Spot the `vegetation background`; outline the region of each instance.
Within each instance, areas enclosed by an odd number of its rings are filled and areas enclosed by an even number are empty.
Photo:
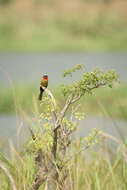
[[[11,51],[16,52],[20,51],[25,52],[49,52],[53,51],[57,52],[62,51],[62,52],[73,51],[86,51],[84,52],[93,51],[97,51],[101,52],[108,51],[127,51],[127,0],[64,0],[66,1],[60,0],[21,0],[0,0],[0,51]]]
[[[127,49],[127,0],[21,0],[0,0],[0,56],[13,53],[17,54],[30,53],[50,53],[61,52],[68,53],[72,52],[74,53],[83,52],[94,53],[98,52],[119,53],[126,53]],[[116,190],[127,190],[127,157],[126,153],[127,149],[127,141],[125,133],[116,127],[115,118],[126,123],[127,119],[127,82],[115,85],[113,89],[105,88],[95,90],[93,96],[87,95],[81,99],[82,111],[90,115],[101,116],[109,118],[113,121],[117,131],[119,135],[118,139],[108,134],[101,136],[98,144],[90,148],[82,154],[81,152],[72,159],[69,164],[69,177],[71,186],[70,190],[107,190],[111,189]],[[20,139],[26,134],[21,125],[17,122],[17,140],[15,145],[7,138],[1,136],[0,149],[0,189],[5,190],[15,189],[8,175],[12,176],[18,190],[27,190],[31,185],[34,179],[34,175],[37,169],[34,161],[35,155],[30,153],[29,145],[29,140],[25,143],[24,147],[20,148]],[[12,82],[9,87],[0,81],[0,119],[4,114],[8,120],[8,115],[15,115],[18,121],[18,116],[22,115],[27,124],[33,124],[32,115],[37,119],[37,123],[33,123],[35,128],[39,125],[38,115],[41,111],[36,98],[38,95],[38,86],[31,83],[20,84],[14,85]],[[65,101],[59,87],[53,86],[49,86],[54,95],[60,108],[64,105]],[[72,153],[77,152],[81,149],[81,139],[79,139],[72,144]],[[38,189],[44,190],[46,183]],[[6,129],[6,126],[0,125],[1,129]],[[0,74],[3,73],[0,64]]]

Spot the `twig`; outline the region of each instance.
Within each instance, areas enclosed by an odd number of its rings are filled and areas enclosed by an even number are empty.
[[[52,104],[54,108],[53,114],[55,119],[55,126],[56,126],[57,120],[57,113],[56,109],[57,105],[54,97],[50,90],[49,90],[46,88],[43,87],[41,88],[45,88],[44,89],[47,94],[51,99]],[[54,132],[53,139],[53,143],[52,152],[55,160],[56,158],[57,144],[57,131],[58,127],[55,127],[54,128],[53,132]]]
[[[58,107],[57,106],[55,99],[53,95],[49,89],[46,88],[44,89],[45,91],[50,97],[52,101],[54,108]],[[44,87],[43,86],[43,88],[44,88]]]
[[[7,176],[9,179],[13,190],[17,190],[14,180],[12,176],[8,170],[3,163],[0,163],[0,167]]]
[[[35,162],[37,169],[37,171],[33,182],[32,183],[30,188],[28,189],[31,190],[38,190],[39,187],[46,181],[47,177],[47,171],[45,161],[45,156],[44,156],[42,151],[40,148],[37,152],[37,156],[35,158]]]
[[[33,140],[36,140],[36,137],[31,127],[29,126],[28,125],[29,129],[29,130],[31,134]]]
[[[72,95],[70,96],[69,96],[66,102],[64,107],[60,113],[58,118],[57,119],[54,130],[55,130],[60,127],[61,122],[63,118],[65,115],[65,114],[71,103],[73,98],[73,95]]]
[[[71,103],[72,104],[79,100],[81,97],[81,95],[80,95],[74,99]]]
[[[63,109],[62,110],[60,114],[60,119],[64,119],[63,118],[66,112],[70,105],[71,103],[72,105],[73,95],[72,93],[68,98]]]
[[[53,145],[52,152],[54,156],[54,159],[56,159],[57,144],[57,132],[58,128],[62,127],[61,126],[61,124],[63,117],[64,117],[66,112],[68,109],[70,105],[71,104],[78,100],[79,98],[74,101],[73,100],[73,94],[71,94],[68,98],[66,102],[64,107],[60,113],[56,121],[54,130]]]
[[[77,111],[80,106],[80,104],[78,104],[75,108],[75,110],[72,106],[72,110],[70,119],[72,122],[73,118],[73,114]]]
[[[57,106],[57,105],[54,97],[50,90],[42,86],[41,86],[49,97],[51,98],[51,100],[53,107],[54,108],[53,113],[55,120],[57,120],[57,108],[56,110]]]
[[[103,83],[100,83],[92,87],[89,87],[90,90],[92,90],[101,86],[105,86],[107,84]],[[71,104],[72,104],[79,100],[82,96],[81,93],[79,96],[72,100]]]
[[[58,129],[57,127],[54,131],[53,141],[52,154],[53,152],[54,159],[56,159],[56,155],[57,147],[57,129]]]
[[[93,87],[89,88],[91,90],[95,89],[101,86],[105,86],[107,84],[105,83],[99,83]]]
[[[53,141],[52,154],[53,152],[54,159],[56,159],[57,145],[57,131],[60,126],[61,126],[61,122],[64,116],[66,111],[67,111],[68,108],[71,103],[73,96],[72,95],[69,97],[68,98],[63,109],[59,115],[56,121],[55,126],[53,132],[54,132]]]

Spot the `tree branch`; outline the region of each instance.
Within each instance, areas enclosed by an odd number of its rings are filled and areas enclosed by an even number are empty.
[[[53,132],[54,132],[53,141],[52,154],[53,152],[54,159],[56,159],[57,145],[57,131],[60,126],[61,128],[61,122],[65,114],[65,113],[67,110],[69,106],[70,105],[73,98],[72,94],[71,96],[69,96],[67,100],[63,109],[59,115],[56,121],[55,126]]]
[[[100,83],[98,84],[93,87],[92,87],[88,89],[92,90],[101,86],[105,86],[107,84],[103,83]],[[72,104],[79,100],[82,96],[81,93],[79,96],[72,100],[71,104]]]
[[[60,113],[57,119],[54,130],[55,130],[60,127],[61,123],[62,120],[65,115],[65,114],[71,103],[73,98],[73,95],[69,96],[66,102],[64,107]]]
[[[53,141],[52,154],[53,152],[54,159],[56,159],[56,155],[57,147],[57,129],[58,129],[57,127],[54,131]]]
[[[71,94],[68,98],[65,104],[65,105],[62,110],[58,116],[57,118],[57,113],[55,111],[53,112],[55,117],[56,123],[55,121],[55,126],[53,132],[54,132],[53,139],[53,143],[52,152],[54,156],[54,159],[56,159],[57,145],[57,131],[60,126],[61,128],[61,123],[64,116],[70,105],[76,102],[80,99],[82,95],[81,94],[77,97],[73,99],[74,95],[75,94]],[[43,87],[43,88],[45,91],[50,97],[52,101],[53,106],[55,109],[56,111],[56,104],[55,99],[51,92],[46,88]],[[91,90],[95,88],[98,88],[100,86],[106,85],[102,83],[100,84],[99,84],[91,88]]]
[[[41,149],[39,149],[37,153],[37,156],[35,158],[35,163],[37,167],[37,172],[35,176],[34,181],[33,181],[31,186],[29,190],[36,190],[46,181],[47,177],[47,170],[45,162],[45,157]]]
[[[42,178],[41,174],[40,176],[41,173],[42,172],[38,173],[37,173],[36,177],[32,184],[30,189],[28,190],[38,190],[38,189],[46,180],[46,178],[44,177]]]
[[[53,114],[56,121],[57,119],[57,108],[56,110],[57,106],[57,105],[54,97],[50,90],[42,86],[41,86],[48,96],[50,97],[52,105],[54,109]]]
[[[92,87],[88,89],[92,90],[101,86],[105,86],[107,84],[105,83],[99,83],[93,87]]]
[[[50,90],[42,86],[41,86],[48,95],[48,97],[49,95],[52,101],[52,103],[55,109],[57,106],[57,105],[54,97]]]
[[[75,108],[75,110],[72,106],[72,108],[71,116],[70,119],[72,123],[74,113],[77,111],[80,106],[80,104],[78,104]]]
[[[29,129],[29,130],[31,134],[33,140],[36,140],[36,137],[31,127],[29,126],[28,125]]]
[[[46,93],[51,99],[52,104],[54,109],[53,112],[53,113],[55,120],[55,125],[56,126],[57,121],[58,123],[57,117],[57,113],[56,109],[57,105],[54,97],[50,90],[49,90],[46,88],[42,86],[42,87]],[[54,132],[53,139],[53,143],[52,152],[55,160],[56,158],[57,144],[57,133],[58,125],[56,128],[55,126],[53,131]]]
[[[72,100],[71,104],[75,103],[77,101],[81,98],[81,95],[78,96],[78,97]]]

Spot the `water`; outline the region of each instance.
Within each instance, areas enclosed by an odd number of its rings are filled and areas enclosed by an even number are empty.
[[[0,140],[1,138],[0,147],[1,147],[2,143],[3,145],[4,143],[7,147],[10,142],[15,145],[18,144],[19,144],[20,147],[25,141],[29,134],[28,127],[27,123],[25,122],[24,121],[21,117],[17,117],[13,115],[0,115]],[[9,141],[7,142],[5,143],[5,141]]]
[[[7,87],[10,83],[9,80],[11,79],[13,82],[15,84],[31,82],[39,86],[40,79],[43,73],[47,73],[49,76],[49,85],[57,85],[62,82],[66,82],[74,80],[70,78],[68,79],[63,79],[61,76],[61,71],[68,68],[71,68],[77,64],[83,63],[85,66],[85,71],[88,71],[97,67],[98,67],[104,70],[115,69],[119,76],[121,81],[127,81],[127,54],[85,54],[81,53],[79,54],[70,53],[66,54],[36,54],[35,55],[31,54],[0,54],[0,84],[7,85]],[[82,125],[78,135],[88,136],[87,135],[90,129],[94,127],[99,128],[116,136],[120,136],[117,132],[116,127],[117,125],[121,130],[125,137],[126,135],[126,123],[122,121],[115,120],[115,125],[112,120],[101,118],[93,117],[89,117],[79,124]],[[5,137],[12,139],[14,143],[16,143],[17,135],[17,129],[20,124],[20,130],[18,129],[19,136],[20,136],[23,143],[24,132],[27,128],[23,120],[18,121],[18,126],[17,124],[15,116],[8,116],[0,116],[0,136],[4,138]],[[76,78],[80,77],[79,71],[74,77]]]
[[[121,132],[123,137],[124,135],[125,139],[127,135],[127,123],[121,120],[116,120],[99,117],[96,117],[90,116],[88,117],[87,117],[83,120],[79,122],[79,127],[77,131],[76,136],[80,136],[84,137],[88,135],[89,132],[91,132],[92,128],[96,128],[101,130],[106,133],[108,133],[120,139],[119,129]],[[5,116],[0,116],[0,136],[2,139],[5,138],[11,140],[15,145],[18,139],[20,142],[21,145],[29,134],[28,125],[21,117],[17,118],[15,116],[11,116],[3,115]]]
[[[119,75],[121,80],[126,81],[127,81],[127,73],[126,75],[127,67],[127,54],[84,54],[82,53],[78,54],[70,53],[66,54],[62,53],[64,54],[34,54],[36,55],[28,54],[18,54],[12,55],[14,54],[6,55],[7,54],[0,55],[0,83],[5,84],[9,84],[8,78],[7,74],[12,79],[14,83],[34,82],[37,86],[43,73],[47,73],[49,76],[49,86],[50,84],[55,85],[57,85],[62,82],[70,81],[72,79],[63,79],[61,76],[62,70],[69,68],[71,68],[77,64],[83,63],[85,66],[85,70],[88,71],[96,67],[98,67],[104,70],[113,69],[117,70],[116,71]],[[75,78],[79,77],[80,73],[78,72],[75,76]]]

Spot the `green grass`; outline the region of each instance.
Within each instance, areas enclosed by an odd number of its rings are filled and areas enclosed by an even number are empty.
[[[121,84],[111,89],[109,88],[102,88],[95,90],[92,96],[91,95],[87,95],[83,98],[81,100],[81,110],[88,114],[99,115],[107,115],[111,117],[113,117],[125,119],[127,118],[127,85],[125,84]],[[19,85],[14,88],[16,89],[9,88],[5,88],[1,86],[0,97],[0,113],[2,114],[9,113],[7,114],[14,113],[18,108],[18,112],[21,109],[27,112],[33,113],[34,109],[33,98],[39,103],[37,99],[39,91],[39,89],[33,85],[31,84],[28,84],[24,85]],[[58,105],[61,106],[63,105],[65,101],[63,96],[60,90],[60,88],[51,88],[51,90],[55,96],[57,101]]]
[[[32,110],[32,106],[33,106],[31,102],[33,102],[32,99],[35,94],[37,97],[37,93],[39,93],[39,90],[34,87],[33,85],[29,84],[27,85],[18,85],[17,87],[13,88],[7,88],[1,87],[0,96],[0,113],[14,113],[16,111],[17,107],[18,109],[23,108],[24,110],[30,112],[28,111]]]
[[[127,176],[127,164],[122,155],[122,150],[114,153],[108,152],[108,150],[104,148],[102,143],[102,141],[100,146],[99,144],[97,150],[92,148],[91,150],[86,151],[87,153],[87,157],[80,153],[73,159],[71,160],[69,164],[70,175],[69,180],[69,184],[71,184],[70,190],[82,190],[86,189],[93,190],[107,190],[111,189],[116,190],[126,190],[127,188],[127,184],[126,180]],[[14,180],[18,190],[26,189],[30,189],[29,188],[34,178],[34,175],[33,175],[36,170],[34,161],[34,157],[31,153],[23,152],[22,153],[18,151],[12,146],[11,145],[10,153],[11,151],[10,157],[11,158],[9,158],[2,153],[0,153],[0,164],[2,161],[7,168],[11,174]],[[11,186],[10,182],[8,178],[0,168],[0,173],[1,189],[4,190],[10,190]],[[40,190],[44,190],[45,184],[38,189]],[[77,142],[77,147],[75,143],[75,148],[77,148],[77,152],[79,147],[78,143]],[[104,155],[107,155],[108,153],[109,157]]]
[[[65,51],[87,51],[85,52],[94,51],[104,52],[111,51],[127,51],[127,23],[120,23],[111,19],[107,18],[100,18],[100,17],[93,21],[89,20],[71,19],[56,19],[55,21],[43,22],[43,21],[39,24],[33,23],[29,23],[21,21],[20,23],[5,23],[2,25],[0,25],[0,51],[16,51],[37,52],[41,51],[46,52],[52,51],[56,52]]]
[[[84,190],[82,189],[99,190],[107,190],[109,189],[120,190],[121,188],[125,190],[127,188],[127,184],[125,181],[125,177],[127,174],[125,171],[127,166],[126,167],[126,163],[117,155],[116,156],[113,160],[112,162],[107,158],[103,158],[105,157],[101,154],[93,152],[93,154],[92,161],[89,162],[79,156],[78,157],[76,161],[74,163],[74,167],[72,173],[73,184],[73,188],[71,189],[79,189]]]
[[[0,52],[68,52],[74,51],[84,52],[95,51],[99,52],[122,51],[127,51],[127,23],[126,19],[127,15],[126,9],[127,5],[126,2],[119,0],[117,2],[110,0],[75,0],[75,4],[72,0],[69,1],[69,4],[63,1],[57,0],[35,0],[29,1],[22,0],[22,2],[11,0],[0,0]]]
[[[34,162],[34,158],[30,155],[24,156],[26,155],[21,156],[21,153],[18,153],[13,146],[12,151],[10,148],[11,153],[10,158],[9,158],[2,153],[0,153],[0,162],[5,163],[12,176],[14,176],[14,179],[16,183],[17,188],[20,190],[29,187],[33,180],[33,176],[35,169]],[[0,171],[0,180],[2,180],[1,187],[1,189],[6,190],[7,190],[11,189],[11,185],[10,182],[7,177],[1,169]]]
[[[5,6],[0,6],[1,15],[0,22],[0,51],[3,52],[9,51],[10,52],[50,52],[77,51],[82,52],[96,51],[100,52],[115,51],[127,51],[127,23],[126,19],[122,16],[122,8],[124,12],[124,6],[123,4],[120,11],[118,14],[116,8],[114,14],[110,9],[110,2],[107,7],[106,1],[91,1],[89,4],[88,1],[84,0],[77,1],[79,7],[77,7],[77,12],[80,14],[73,14],[72,9],[73,3],[71,0],[70,10],[71,11],[67,10],[67,14],[64,8],[59,9],[59,1],[45,0],[29,1],[28,4],[31,9],[28,10],[24,7],[19,8],[18,3],[10,0],[10,3]],[[85,5],[88,6],[88,12],[85,14],[82,8],[83,5],[85,9]],[[91,7],[93,10],[93,5],[95,9],[95,13],[91,14]],[[43,12],[47,12],[46,16],[41,15]],[[15,13],[15,5],[19,11]],[[115,3],[111,4],[111,6],[115,7]],[[1,0],[1,4],[4,0]],[[4,2],[8,2],[9,0],[7,0]],[[29,11],[29,15],[27,12]]]

